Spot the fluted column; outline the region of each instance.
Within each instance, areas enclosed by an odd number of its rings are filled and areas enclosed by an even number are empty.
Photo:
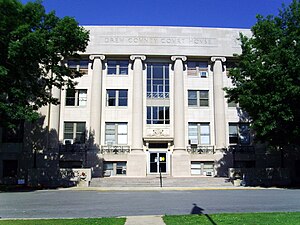
[[[106,56],[102,55],[91,55],[90,58],[93,62],[92,63],[92,70],[93,68],[92,75],[91,97],[90,112],[90,130],[92,136],[93,134],[94,143],[92,144],[96,144],[100,145],[101,143],[100,139],[101,135],[101,125],[102,103],[102,60],[104,60]]]
[[[174,114],[174,150],[184,150],[186,149],[185,138],[185,119],[184,92],[184,82],[183,67],[183,63],[187,58],[184,56],[172,56],[171,59],[174,63],[174,108],[173,106]]]
[[[132,143],[131,147],[132,151],[139,150],[143,150],[143,123],[144,125],[143,116],[143,106],[144,108],[143,99],[143,62],[146,58],[146,56],[142,55],[133,55],[129,57],[133,62],[133,90],[132,97],[133,95],[132,108]]]
[[[223,68],[222,63],[226,61],[226,57],[212,57],[211,60],[214,64],[213,65],[213,79],[214,101],[214,121],[215,137],[215,141],[216,149],[221,149],[226,147],[226,128],[225,111],[224,96],[225,98],[223,87],[224,89],[223,82]]]

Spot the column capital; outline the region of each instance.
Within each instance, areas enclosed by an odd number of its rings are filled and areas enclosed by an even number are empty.
[[[97,58],[100,58],[100,60],[104,60],[105,59],[105,55],[91,55],[89,56],[90,60],[93,60]]]
[[[134,61],[136,59],[141,59],[142,61],[146,60],[146,56],[144,55],[131,55],[130,58],[130,60]]]
[[[219,60],[223,62],[227,61],[226,60],[226,58],[225,57],[221,57],[213,56],[215,57],[211,57],[211,61],[214,62],[218,60]]]
[[[185,56],[171,56],[171,60],[174,61],[176,61],[178,59],[184,61],[188,60],[187,59],[187,57]]]

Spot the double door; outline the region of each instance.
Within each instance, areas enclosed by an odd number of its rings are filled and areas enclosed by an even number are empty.
[[[149,172],[152,173],[157,173],[161,172],[162,173],[166,173],[167,171],[167,164],[168,166],[167,159],[167,152],[150,152],[149,159]]]

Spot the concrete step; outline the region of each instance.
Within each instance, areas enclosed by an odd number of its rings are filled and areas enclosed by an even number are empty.
[[[160,181],[159,177],[147,177],[143,178],[129,177],[107,177],[103,178],[93,178],[90,185],[92,187],[160,187]],[[162,181],[163,187],[229,187],[233,185],[227,181],[227,178],[202,177],[163,177]]]

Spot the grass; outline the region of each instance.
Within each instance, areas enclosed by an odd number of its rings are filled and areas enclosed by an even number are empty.
[[[124,225],[126,219],[124,218],[88,218],[84,219],[83,218],[79,219],[37,219],[31,220],[33,219],[19,220],[1,220],[0,218],[0,224],[7,225]]]
[[[173,216],[164,216],[163,218],[166,225],[300,225],[300,212],[275,212],[273,213],[237,213],[215,214],[209,214],[211,215],[205,214],[193,215]]]

